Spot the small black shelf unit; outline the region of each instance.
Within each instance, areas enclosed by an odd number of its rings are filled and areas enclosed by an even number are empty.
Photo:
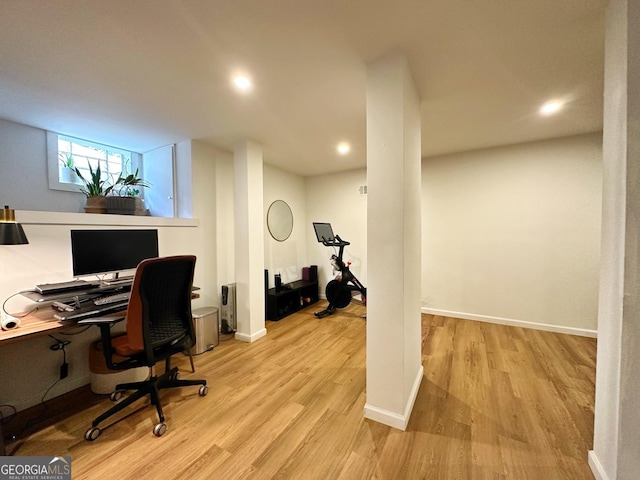
[[[319,298],[318,280],[299,280],[287,284],[283,284],[277,292],[275,287],[268,289],[266,293],[266,316],[268,320],[277,321],[308,306],[317,302]]]

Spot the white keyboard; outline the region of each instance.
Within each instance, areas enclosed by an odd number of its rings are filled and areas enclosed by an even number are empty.
[[[94,305],[105,305],[118,302],[129,299],[130,292],[124,292],[100,297],[94,300]]]

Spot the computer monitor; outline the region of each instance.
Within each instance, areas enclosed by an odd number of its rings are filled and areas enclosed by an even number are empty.
[[[125,230],[71,230],[71,241],[73,272],[74,277],[114,273],[136,268],[143,259],[158,257],[158,234],[157,229],[134,230],[123,229]]]
[[[335,237],[330,223],[313,222],[315,232],[318,242],[322,243],[326,241],[327,242],[333,242]]]

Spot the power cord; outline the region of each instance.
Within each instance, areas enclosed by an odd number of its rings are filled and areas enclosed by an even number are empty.
[[[55,386],[62,380],[62,377],[53,383],[45,392],[41,398],[40,403],[44,407],[42,411],[37,415],[27,420],[23,426],[18,433],[6,437],[9,441],[13,441],[20,437],[31,427],[36,424],[43,418],[49,407],[45,400],[46,397],[53,388]],[[13,408],[14,412],[7,421],[2,424],[7,423],[14,419],[16,415],[15,411],[15,407],[10,406]],[[63,346],[61,349],[65,352]]]
[[[14,405],[4,404],[0,406],[0,425],[5,425],[12,421],[16,417],[17,413],[17,410]],[[10,409],[11,413],[5,417],[5,415],[1,409]],[[11,436],[5,436],[2,440],[11,440]]]
[[[60,368],[60,378],[53,383],[45,392],[39,401],[44,407],[42,411],[37,415],[27,420],[20,431],[11,437],[11,441],[23,435],[26,430],[38,422],[44,416],[48,409],[48,405],[45,400],[45,399],[54,386],[58,384],[62,380],[68,376],[68,364],[66,360],[66,352],[65,347],[72,342],[69,340],[60,340],[51,335],[47,335],[57,343],[50,346],[50,350],[55,351],[61,350],[63,354],[63,362]],[[7,422],[11,420],[15,417],[15,412],[12,417]]]
[[[61,340],[56,338],[51,335],[47,335],[51,338],[57,342],[49,347],[53,351],[62,350],[63,356],[63,362],[60,368],[60,376],[59,380],[67,378],[69,370],[69,366],[66,360],[66,352],[65,347],[72,342],[69,340]]]
[[[6,309],[6,305],[9,300],[16,296],[22,294],[19,292],[14,294],[13,294],[7,298],[5,300],[2,305],[2,312],[15,318],[21,318],[25,317],[34,312],[38,310],[39,307],[37,305],[33,308],[27,312],[20,315],[14,314],[9,314]]]
[[[4,404],[0,406],[0,423],[1,425],[5,425],[9,423],[9,422],[13,420],[17,414],[17,411],[14,405]],[[2,411],[3,407],[11,410],[11,413],[7,416],[5,418],[5,414]]]

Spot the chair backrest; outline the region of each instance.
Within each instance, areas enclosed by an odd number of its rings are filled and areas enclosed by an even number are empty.
[[[137,267],[132,286],[127,314],[127,334],[130,348],[145,351],[148,361],[152,363],[173,353],[181,351],[192,346],[195,342],[191,305],[192,289],[196,258],[192,254],[148,259],[141,262]]]

